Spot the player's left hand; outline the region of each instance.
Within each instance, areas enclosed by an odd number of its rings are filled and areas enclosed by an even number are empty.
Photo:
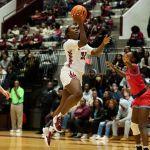
[[[106,45],[109,43],[110,43],[110,39],[112,39],[107,35],[106,35],[103,40],[103,44]]]

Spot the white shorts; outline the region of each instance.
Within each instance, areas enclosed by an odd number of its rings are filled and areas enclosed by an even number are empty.
[[[64,66],[61,70],[60,77],[61,83],[62,81],[63,87],[64,87],[69,84],[70,84],[71,80],[74,79],[78,79],[80,82],[82,86],[82,76],[83,74],[73,70],[73,69],[70,68],[66,66]]]

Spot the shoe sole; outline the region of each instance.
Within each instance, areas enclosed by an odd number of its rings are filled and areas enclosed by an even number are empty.
[[[47,137],[46,135],[44,139],[45,139],[46,146],[47,145],[49,147],[51,142],[52,134],[50,131]]]

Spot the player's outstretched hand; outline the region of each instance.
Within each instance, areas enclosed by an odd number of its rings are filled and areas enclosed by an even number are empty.
[[[106,35],[103,40],[103,44],[106,45],[109,43],[110,43],[110,39],[112,39],[107,35]]]
[[[114,68],[113,69],[114,66],[111,62],[107,61],[106,62],[107,67],[108,67],[113,70]]]
[[[80,16],[80,14],[74,14],[73,19],[78,25],[85,23],[84,22]]]

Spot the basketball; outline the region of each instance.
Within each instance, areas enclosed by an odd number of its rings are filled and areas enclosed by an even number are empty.
[[[82,19],[80,20],[84,22],[87,16],[87,11],[85,7],[81,5],[77,5],[73,7],[71,11],[71,15],[76,22],[77,19]],[[78,15],[78,18],[77,17]]]

